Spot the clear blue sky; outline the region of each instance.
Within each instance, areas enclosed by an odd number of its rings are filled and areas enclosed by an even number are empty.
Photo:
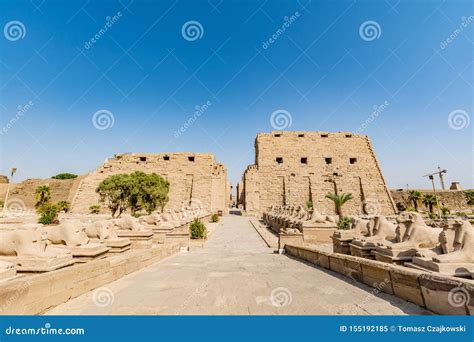
[[[2,0],[0,7],[1,28],[0,45],[1,174],[7,174],[10,167],[18,167],[17,180],[47,177],[60,172],[84,173],[94,169],[113,153],[181,151],[211,152],[228,167],[230,181],[235,185],[246,166],[254,161],[254,139],[257,133],[274,130],[270,121],[271,113],[285,109],[291,116],[291,130],[356,131],[369,119],[362,132],[370,136],[390,187],[428,187],[429,183],[422,176],[440,166],[448,169],[447,182],[460,181],[465,188],[473,187],[473,60],[474,22],[472,1],[381,1],[196,1],[40,1]],[[91,118],[98,110],[108,110],[113,116],[113,126],[102,130],[95,127]],[[188,21],[198,22],[198,36],[181,28]],[[176,133],[193,115],[196,120],[177,137]],[[195,107],[210,103],[200,115],[194,115]],[[374,115],[373,108],[385,104],[384,108]],[[368,31],[359,29],[368,21]]]

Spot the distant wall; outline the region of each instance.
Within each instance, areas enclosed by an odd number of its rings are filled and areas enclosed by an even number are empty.
[[[19,183],[14,183],[10,184],[10,192],[8,202],[15,200],[19,200],[24,204],[26,208],[33,208],[35,204],[35,191],[38,186],[48,184],[51,191],[51,199],[53,203],[62,200],[71,202],[78,184],[84,176],[80,176],[75,179],[67,179],[63,180],[51,179],[29,179]],[[9,184],[2,183],[0,185],[0,200],[4,201],[8,185]]]
[[[474,206],[468,206],[464,191],[460,190],[437,190],[436,193],[440,202],[440,206],[449,208],[450,210],[463,211],[474,210]],[[390,191],[393,199],[396,204],[397,205],[401,204],[406,207],[408,206],[412,207],[414,205],[408,202],[408,190],[399,190],[391,189]],[[433,194],[433,190],[417,190],[425,194]]]
[[[88,213],[90,205],[99,203],[99,197],[95,190],[101,181],[111,175],[123,173],[131,173],[135,171],[140,171],[148,173],[156,173],[167,179],[170,183],[169,201],[166,207],[168,209],[180,208],[194,201],[201,203],[204,208],[211,211],[225,210],[227,201],[226,197],[227,191],[227,171],[224,165],[216,162],[212,154],[183,153],[144,154],[136,153],[119,155],[108,160],[95,171],[86,176],[79,186],[75,197],[72,203],[72,212],[81,213]]]

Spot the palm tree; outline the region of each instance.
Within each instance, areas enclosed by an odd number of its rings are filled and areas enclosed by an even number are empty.
[[[422,193],[419,191],[413,190],[411,190],[409,191],[408,200],[412,202],[414,207],[415,211],[418,211],[418,208],[419,204],[423,197]]]
[[[48,185],[41,185],[36,188],[35,194],[35,198],[36,202],[35,207],[38,207],[43,204],[47,203],[51,199],[51,195],[50,188]]]
[[[427,194],[423,196],[422,203],[429,208],[429,212],[432,213],[433,213],[433,208],[436,204],[437,206],[437,199],[435,195],[431,194]]]
[[[325,197],[333,201],[334,202],[337,215],[341,217],[343,216],[342,207],[345,203],[353,198],[352,194],[350,193],[343,193],[339,195],[335,194],[327,194]]]

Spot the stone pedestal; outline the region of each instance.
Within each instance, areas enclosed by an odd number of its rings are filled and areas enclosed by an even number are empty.
[[[105,258],[109,249],[107,246],[101,243],[91,243],[81,246],[74,246],[56,245],[52,245],[56,248],[66,249],[70,251],[75,261],[80,263],[87,262],[94,260]]]
[[[315,224],[307,225],[303,224],[302,230],[303,234],[304,243],[316,244],[325,243],[331,243],[332,241],[331,237],[337,229],[337,226],[334,224],[320,223],[313,223]]]
[[[180,248],[184,248],[189,249],[190,238],[189,233],[167,233],[165,237],[164,243],[167,244],[178,244]]]
[[[412,262],[406,262],[405,266],[416,269],[429,272],[434,272],[450,276],[460,277],[467,278],[471,278],[474,271],[474,264],[470,263],[438,263],[433,261],[432,258],[422,257],[413,257]]]
[[[61,255],[54,257],[20,257],[10,256],[0,257],[0,261],[3,261],[11,263],[15,265],[18,272],[48,272],[52,271],[71,265],[75,264],[75,259],[70,255]]]
[[[122,238],[126,238],[132,241],[131,249],[144,249],[151,248],[153,243],[153,231],[149,230],[136,231],[134,230],[117,230],[117,236]]]
[[[351,255],[355,256],[369,259],[374,260],[375,258],[373,254],[372,253],[373,250],[375,250],[375,246],[366,246],[355,244],[354,245],[354,240],[353,243],[350,243],[350,251]]]
[[[278,245],[279,245],[278,249],[284,249],[286,244],[294,246],[303,246],[304,242],[303,241],[303,234],[301,233],[297,234],[297,233],[288,234],[280,233],[279,236],[279,240]]]

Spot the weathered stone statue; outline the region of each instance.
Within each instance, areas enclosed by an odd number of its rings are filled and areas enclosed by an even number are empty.
[[[138,249],[151,248],[153,243],[153,230],[149,229],[145,226],[139,223],[139,221],[134,217],[130,215],[122,215],[120,218],[112,220],[117,236],[121,238],[129,238],[132,242],[132,249]]]
[[[402,264],[407,261],[410,261],[416,254],[420,248],[428,249],[433,248],[438,244],[439,236],[442,231],[440,228],[433,228],[426,225],[421,215],[415,212],[404,212],[396,219],[399,224],[405,225],[406,229],[401,242],[394,243],[385,245],[381,244],[377,247],[374,253],[376,260],[392,263]]]
[[[113,222],[110,220],[101,220],[86,224],[85,231],[87,235],[93,242],[97,241],[105,244],[109,249],[109,253],[121,253],[126,251],[130,249],[132,243],[130,239],[124,238],[119,238],[115,231]]]
[[[52,247],[47,244],[46,235],[42,232],[40,228],[26,229],[21,228],[13,231],[0,231],[0,261],[7,262],[17,265],[19,272],[45,272],[50,271],[70,265],[74,263],[72,255],[69,251],[65,251]]]
[[[372,232],[370,236],[366,237],[356,237],[350,244],[351,255],[362,257],[374,259],[372,252],[376,247],[378,243],[383,243],[393,241],[396,237],[396,225],[389,221],[383,216],[375,216],[368,224],[367,228],[369,233]]]
[[[91,243],[85,231],[85,225],[79,220],[73,219],[75,220],[67,220],[56,226],[51,226],[43,229],[47,233],[47,237],[53,246],[66,249],[70,251],[77,262],[85,262],[105,257],[109,249],[109,248],[100,243]]]
[[[411,267],[427,271],[437,272],[452,276],[466,277],[470,278],[474,272],[474,229],[468,220],[455,220],[454,225],[454,229],[445,228],[439,236],[440,245],[428,251],[425,250],[417,252],[411,263],[405,263],[405,265]]]

